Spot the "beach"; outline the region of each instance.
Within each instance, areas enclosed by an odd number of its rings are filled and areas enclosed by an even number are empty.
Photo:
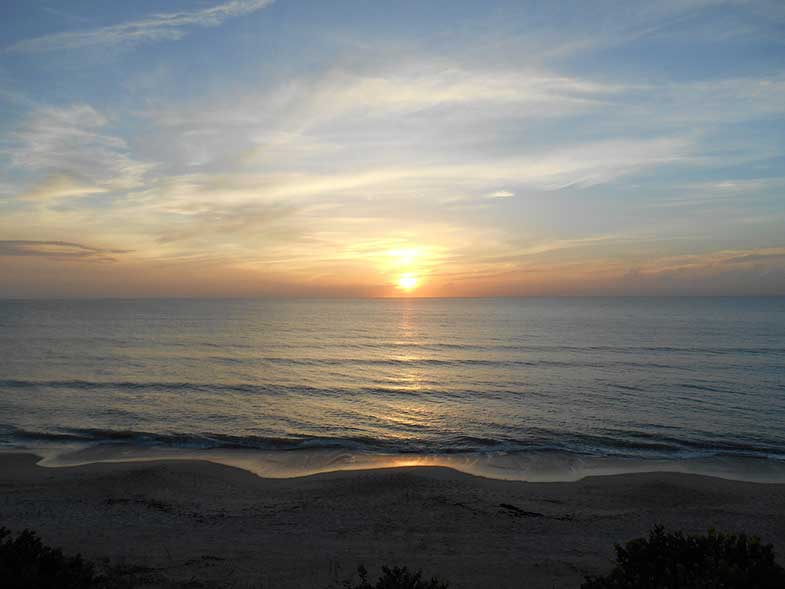
[[[610,570],[614,543],[642,536],[656,523],[687,532],[705,532],[708,528],[749,533],[773,544],[781,562],[785,547],[785,485],[735,481],[682,473],[640,473],[586,478],[576,482],[539,483],[493,480],[438,467],[409,467],[329,473],[290,479],[265,479],[238,468],[197,460],[102,463],[60,468],[38,467],[36,455],[0,454],[0,524],[17,532],[25,527],[37,531],[45,542],[96,561],[123,565],[142,586],[325,588],[350,576],[359,564],[365,564],[373,577],[382,565],[405,565],[450,581],[450,587],[547,588],[578,587],[584,576]]]

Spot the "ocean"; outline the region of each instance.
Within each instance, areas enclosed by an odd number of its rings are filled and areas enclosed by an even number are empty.
[[[241,466],[265,476],[297,476],[338,469],[421,464],[444,465],[488,477],[524,480],[574,480],[586,475],[655,470],[707,473],[730,478],[785,481],[785,298],[560,298],[295,300],[0,300],[0,449],[37,452],[52,466],[111,460],[200,458]]]

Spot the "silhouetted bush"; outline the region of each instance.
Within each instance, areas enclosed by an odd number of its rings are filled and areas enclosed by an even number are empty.
[[[421,571],[412,572],[406,567],[395,567],[391,568],[384,566],[382,568],[382,574],[374,585],[368,581],[368,573],[364,566],[359,566],[358,573],[360,580],[356,584],[350,581],[345,581],[342,586],[346,589],[448,589],[448,583],[435,578],[428,580],[423,580]]]
[[[646,537],[629,541],[623,546],[616,544],[616,566],[607,576],[587,577],[580,589],[780,589],[785,587],[785,569],[776,563],[772,546],[762,544],[758,538],[710,531],[707,535],[685,535],[680,532],[667,532],[659,525]],[[66,557],[61,550],[44,545],[34,532],[26,530],[13,537],[7,529],[0,527],[0,588],[7,589],[128,589],[152,580],[137,578],[136,572],[149,573],[150,569],[138,567],[106,567],[103,575],[96,574],[94,565],[80,556]],[[412,572],[406,567],[382,567],[381,576],[372,584],[368,579],[367,570],[361,565],[358,569],[359,581],[349,580],[340,584],[343,589],[448,589],[448,583],[437,578],[423,579],[420,571]]]
[[[587,577],[581,589],[782,589],[785,585],[785,569],[775,562],[772,545],[763,545],[758,538],[742,535],[718,533],[712,530],[706,535],[685,535],[680,532],[666,532],[662,526],[656,526],[649,534],[648,538],[641,538],[630,541],[624,546],[616,545],[616,566],[606,577]]]
[[[72,557],[64,556],[61,550],[44,545],[34,532],[26,529],[14,538],[8,529],[0,527],[0,584],[5,589],[85,589],[98,587],[98,580],[92,564],[86,561],[79,555]]]

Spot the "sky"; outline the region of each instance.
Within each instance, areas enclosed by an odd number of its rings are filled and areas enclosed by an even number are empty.
[[[467,0],[184,0],[116,2],[81,0],[6,0],[0,4],[0,297],[116,297],[664,295],[785,295],[785,4],[780,0],[543,1]]]

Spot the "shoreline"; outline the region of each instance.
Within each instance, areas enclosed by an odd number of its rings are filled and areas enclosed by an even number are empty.
[[[35,454],[0,453],[0,525],[16,530],[32,528],[48,543],[97,561],[124,562],[144,572],[151,586],[197,580],[205,587],[224,587],[228,578],[238,586],[310,587],[321,589],[348,576],[361,563],[373,573],[382,565],[407,565],[448,580],[455,589],[486,586],[518,588],[525,579],[530,587],[578,587],[584,575],[608,571],[614,544],[644,535],[655,523],[697,534],[711,528],[753,534],[774,545],[781,563],[785,554],[785,484],[743,482],[682,473],[643,473],[588,477],[576,482],[525,482],[497,480],[470,475],[444,467],[423,466],[334,472],[287,479],[263,478],[235,467],[195,460],[172,460],[117,462],[53,468],[39,466]]]
[[[81,466],[102,463],[119,463],[186,460],[201,461],[242,469],[263,478],[286,479],[336,472],[405,467],[446,467],[468,475],[497,480],[527,482],[577,482],[588,477],[648,473],[673,473],[692,474],[742,482],[785,484],[785,461],[747,456],[718,456],[687,458],[646,458],[585,456],[558,452],[515,453],[511,452],[473,452],[438,454],[365,452],[341,448],[319,448],[288,450],[278,450],[210,448],[179,448],[130,444],[99,444],[94,445],[0,448],[0,454],[31,454],[39,457],[39,466],[50,468]]]

